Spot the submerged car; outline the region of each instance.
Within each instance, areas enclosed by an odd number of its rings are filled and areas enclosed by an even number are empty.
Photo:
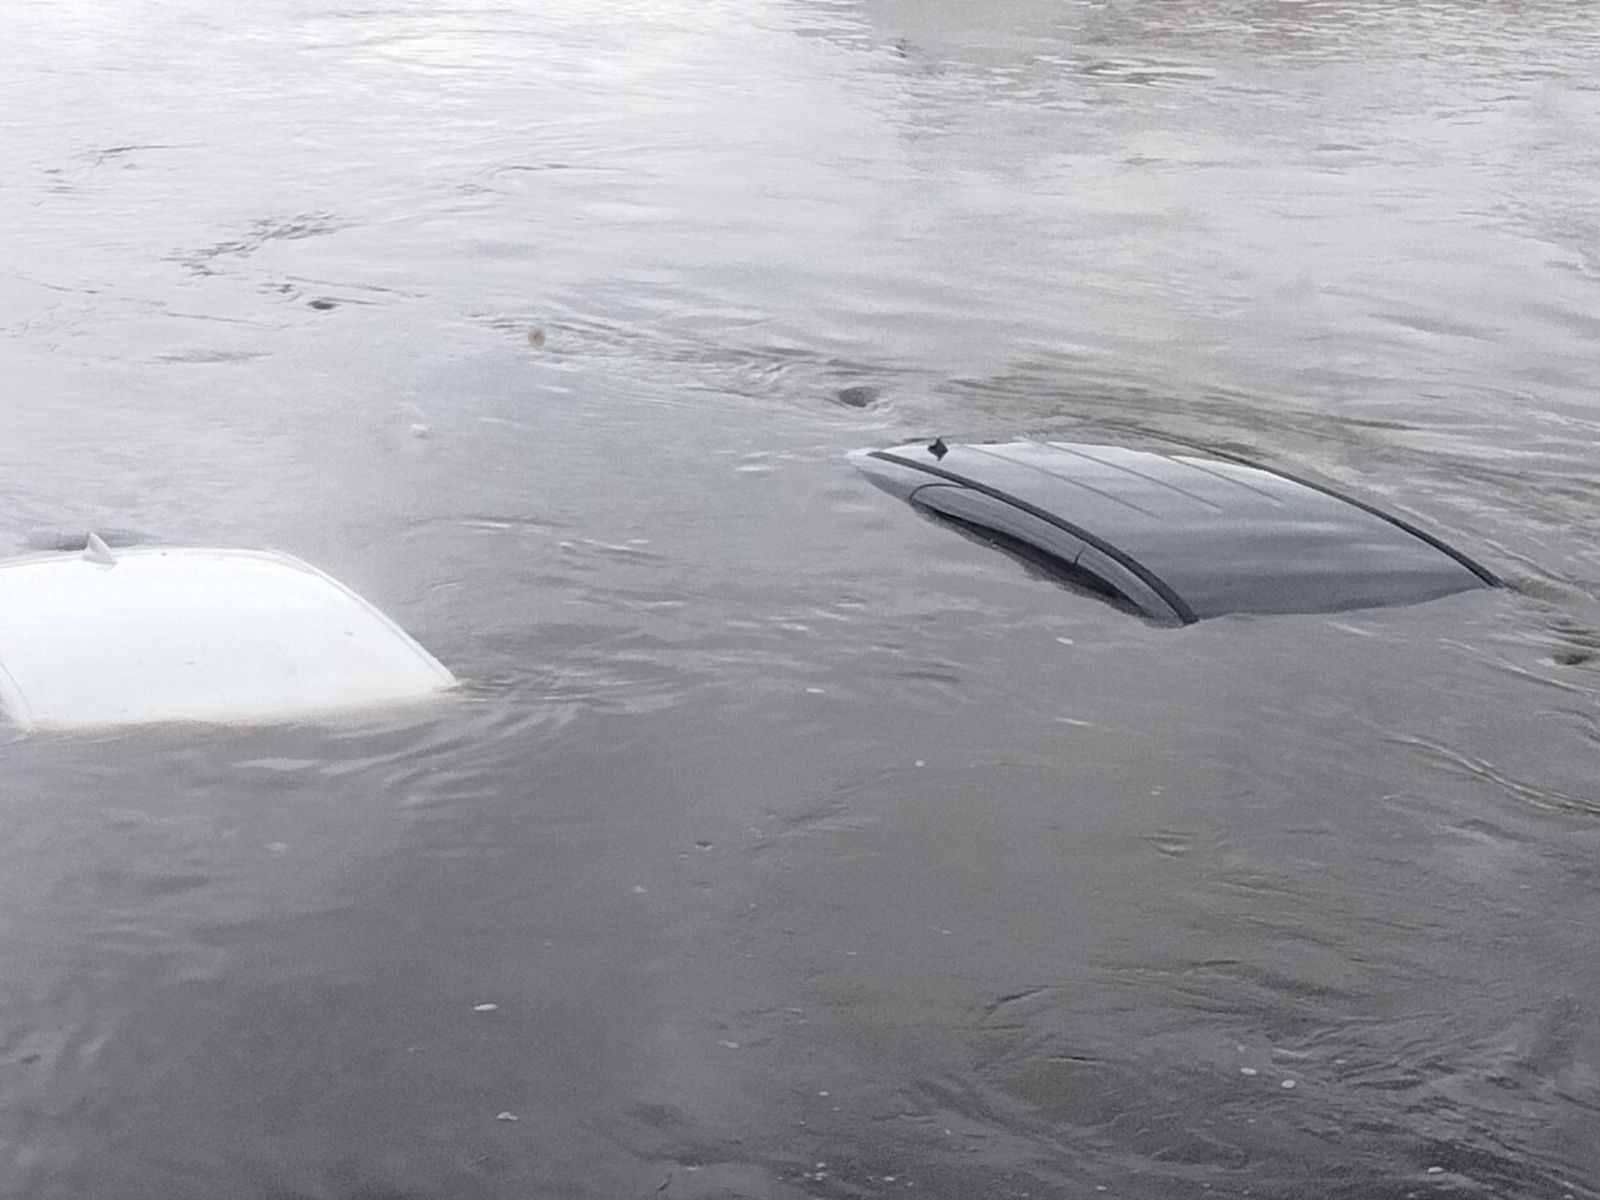
[[[149,546],[114,551],[92,534],[83,552],[37,554],[0,562],[0,708],[17,727],[60,729],[178,721],[241,722],[280,720],[410,700],[449,688],[457,682],[451,672],[373,605],[314,567],[285,554],[267,551]]]
[[[1181,625],[1228,613],[1272,614],[1322,612],[1422,602],[1472,588],[1499,586],[1496,576],[1463,553],[1401,519],[1321,486],[1230,457],[1208,452],[1161,452],[1106,445],[1059,442],[953,443],[940,440],[855,452],[850,458],[873,482],[917,507],[1042,565],[1078,584],[1121,601],[1153,620]]]

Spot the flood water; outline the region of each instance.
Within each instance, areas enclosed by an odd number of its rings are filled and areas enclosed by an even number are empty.
[[[0,739],[0,1195],[26,1200],[430,1200],[514,1197],[1597,1197],[1600,1176],[1600,6],[1585,0],[544,0],[20,1],[0,18],[0,554],[98,530],[185,544],[277,547],[317,563],[385,608],[466,682],[445,704],[319,724]],[[1512,584],[1413,608],[1156,627],[1048,582],[869,487],[842,455],[936,433],[1006,437],[1023,430],[1083,439],[1176,436],[1245,453],[1387,505],[1458,543]]]

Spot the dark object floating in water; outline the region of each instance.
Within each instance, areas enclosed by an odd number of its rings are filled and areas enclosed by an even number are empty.
[[[1465,555],[1404,521],[1314,484],[1211,452],[1152,452],[1107,445],[1020,441],[1001,444],[949,444],[940,440],[851,454],[852,462],[880,486],[917,506],[1156,620],[1181,624],[1227,613],[1306,613],[1417,603],[1471,588],[1500,585],[1495,576]]]
[[[317,298],[308,302],[310,308],[320,311],[326,311],[334,309],[337,305],[336,301],[323,298]]]
[[[876,387],[869,385],[854,385],[840,389],[836,394],[837,401],[842,405],[855,408],[867,408],[876,402],[880,396],[880,390]]]

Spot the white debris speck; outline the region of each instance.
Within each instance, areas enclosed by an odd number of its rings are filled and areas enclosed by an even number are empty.
[[[1431,1174],[1443,1174],[1444,1168],[1436,1165],[1428,1167],[1426,1173]]]
[[[816,687],[808,687],[804,690],[809,694],[825,694],[824,689]]]
[[[1060,644],[1067,645],[1075,645],[1073,639],[1065,637],[1057,637],[1056,639]]]
[[[822,1090],[818,1091],[817,1095],[821,1097],[827,1097],[830,1095],[830,1091]]]
[[[1286,1079],[1281,1082],[1280,1087],[1284,1089],[1292,1089],[1296,1087],[1296,1081],[1292,1079]]]
[[[740,1043],[728,1040],[723,1040],[718,1042],[719,1045],[725,1048],[734,1049],[740,1048]]]
[[[632,888],[632,894],[639,895],[647,894],[647,889],[640,885],[637,885]]]
[[[504,1122],[515,1122],[519,1120],[518,1116],[508,1111],[503,1111],[497,1114],[496,1120]]]
[[[427,425],[420,423],[412,423],[409,427],[409,433],[414,438],[421,439],[425,439],[429,437],[431,432]]]
[[[494,1003],[482,1003],[474,1006],[474,1012],[492,1012],[498,1010],[498,1005]]]
[[[1246,1076],[1256,1076],[1258,1073],[1258,1069],[1251,1067],[1240,1067],[1240,1074]]]

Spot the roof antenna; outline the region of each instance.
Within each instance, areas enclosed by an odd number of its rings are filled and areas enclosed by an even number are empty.
[[[104,540],[92,531],[88,533],[85,547],[81,555],[85,561],[108,567],[116,566],[118,560]]]
[[[928,452],[934,456],[936,460],[941,460],[948,452],[948,447],[942,437],[936,437],[934,441],[927,447]]]

